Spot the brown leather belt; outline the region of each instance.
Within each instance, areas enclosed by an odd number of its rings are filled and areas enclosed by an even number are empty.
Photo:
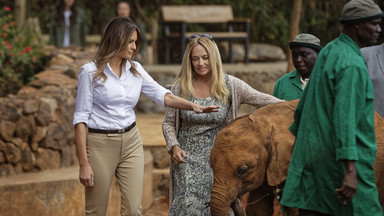
[[[136,122],[133,123],[129,126],[127,128],[114,130],[104,130],[100,129],[88,128],[88,132],[92,133],[96,133],[111,134],[122,134],[128,132],[134,127],[136,126]]]

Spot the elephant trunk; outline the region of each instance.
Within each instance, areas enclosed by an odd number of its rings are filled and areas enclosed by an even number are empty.
[[[214,181],[211,192],[211,199],[210,203],[211,215],[214,216],[229,216],[230,208],[232,207],[236,216],[239,215],[243,215],[243,212],[241,208],[238,208],[238,203],[235,203],[235,201],[239,192],[237,188],[234,188],[234,184],[225,183],[224,181],[221,181],[226,178],[221,178],[217,176],[215,176]]]
[[[221,193],[219,191],[217,187],[213,186],[211,193],[211,198],[210,205],[211,215],[214,216],[229,216],[229,214],[230,206],[231,202],[228,202],[226,197]]]

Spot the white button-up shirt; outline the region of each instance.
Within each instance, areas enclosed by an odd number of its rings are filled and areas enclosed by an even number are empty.
[[[136,105],[142,92],[158,104],[164,106],[164,95],[171,92],[160,85],[155,81],[150,76],[138,62],[134,62],[137,70],[141,76],[134,75],[130,72],[131,64],[127,61],[126,67],[122,70],[121,78],[114,74],[108,63],[103,72],[107,78],[105,82],[101,79],[93,81],[93,76],[96,71],[96,66],[93,61],[82,66],[78,81],[78,86],[76,100],[76,107],[74,115],[73,125],[83,122],[90,128],[109,130],[125,128],[137,120],[133,109]]]

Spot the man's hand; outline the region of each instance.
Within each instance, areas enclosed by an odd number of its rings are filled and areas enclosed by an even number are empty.
[[[343,180],[341,188],[337,189],[336,190],[339,199],[343,199],[345,205],[352,199],[355,194],[357,190],[357,173],[355,163],[354,161],[345,161],[344,163],[346,171],[346,173]]]
[[[185,152],[178,146],[174,146],[172,149],[172,161],[176,164],[185,163],[187,162],[183,159],[186,158],[187,158],[187,156]]]

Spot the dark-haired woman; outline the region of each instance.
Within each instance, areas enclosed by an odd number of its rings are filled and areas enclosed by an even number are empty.
[[[60,0],[52,17],[50,29],[50,43],[60,48],[63,47],[75,46],[80,47],[84,47],[85,43],[86,31],[84,14],[82,10],[76,7],[76,0]]]

